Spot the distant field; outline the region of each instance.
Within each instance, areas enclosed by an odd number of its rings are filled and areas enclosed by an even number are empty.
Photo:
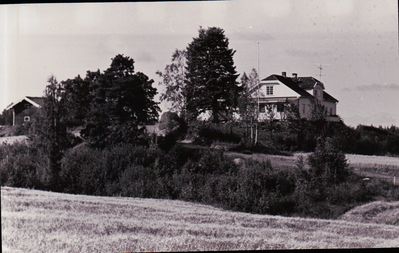
[[[346,158],[347,158],[349,163],[352,164],[357,164],[371,166],[371,165],[396,166],[399,170],[399,157],[382,156],[366,155],[350,154],[346,154]]]
[[[393,183],[393,177],[396,176],[397,177],[396,184],[399,185],[399,157],[377,156],[373,156],[353,154],[346,154],[346,157],[350,166],[353,168],[356,173],[362,176],[369,177],[373,177],[383,179]],[[279,168],[292,168],[295,166],[295,162],[299,156],[307,157],[310,153],[296,153],[292,156],[271,155],[265,154],[243,154],[235,152],[227,152],[226,155],[232,157],[239,157],[245,159],[254,159],[260,161],[270,160],[272,165]]]
[[[115,252],[138,251],[178,251],[201,250],[240,250],[295,248],[330,248],[399,247],[399,226],[331,220],[310,219],[250,214],[223,210],[208,206],[180,201],[113,197],[100,197],[64,194],[5,187],[1,187],[2,216],[1,216],[3,252]]]
[[[20,142],[21,143],[25,143],[28,139],[28,137],[24,135],[20,135],[22,136],[12,136],[4,137],[0,137],[0,145],[5,144],[11,144],[9,145]]]

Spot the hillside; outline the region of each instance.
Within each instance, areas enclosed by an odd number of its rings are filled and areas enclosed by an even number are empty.
[[[355,208],[349,211],[342,216],[341,219],[350,221],[375,223],[393,225],[399,225],[399,201],[393,202],[389,202],[377,201],[375,202],[369,203]]]
[[[1,187],[2,216],[1,216],[3,252],[111,252],[134,251],[172,251],[205,250],[267,249],[286,248],[322,248],[399,247],[399,226],[341,221],[282,217],[278,216],[260,215],[226,211],[213,207],[181,201],[114,197],[101,197],[65,194],[6,187]]]

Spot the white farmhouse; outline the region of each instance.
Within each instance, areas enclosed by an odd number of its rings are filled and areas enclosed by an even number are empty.
[[[330,121],[338,121],[337,112],[337,106],[338,100],[333,97],[325,91],[325,85],[314,77],[298,77],[296,73],[293,73],[291,78],[286,76],[286,72],[282,72],[282,75],[273,74],[260,81],[259,85],[254,86],[250,90],[251,96],[254,102],[259,104],[259,119],[264,119],[269,118],[271,114],[274,119],[284,119],[287,114],[287,104],[293,104],[297,106],[301,118],[311,119],[313,111],[316,105],[322,105],[326,119]]]

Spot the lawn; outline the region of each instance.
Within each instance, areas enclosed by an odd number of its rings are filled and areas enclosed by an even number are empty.
[[[174,200],[144,199],[134,198],[84,196],[6,187],[1,187],[2,212],[1,216],[3,252],[106,252],[216,250],[292,249],[297,248],[338,248],[389,247],[399,247],[399,226],[334,220],[311,219],[252,214],[228,211],[209,206]]]

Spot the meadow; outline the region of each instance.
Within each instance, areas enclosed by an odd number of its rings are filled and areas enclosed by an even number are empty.
[[[367,177],[385,179],[386,181],[393,182],[393,177],[396,176],[396,184],[399,185],[399,157],[389,156],[362,155],[356,154],[344,154],[347,160],[349,165],[353,170],[356,173],[362,176]],[[226,155],[230,157],[246,159],[253,159],[259,161],[263,161],[270,160],[273,167],[283,168],[290,169],[295,167],[295,162],[299,156],[306,158],[310,153],[301,153],[299,152],[295,153],[291,156],[276,155],[264,154],[244,154],[236,152],[226,152]],[[307,164],[304,166],[307,167]]]
[[[19,135],[21,136],[14,136],[0,137],[0,145],[2,145],[6,144],[11,145],[15,143],[27,143],[28,137],[24,135]]]
[[[227,211],[205,205],[173,200],[148,199],[119,197],[102,197],[66,194],[8,187],[1,187],[1,200],[2,212],[1,216],[3,252],[108,252],[216,250],[292,249],[329,248],[361,248],[384,247],[399,247],[399,226],[371,223],[380,221],[377,218],[366,223],[338,220],[328,220],[251,214],[247,213]],[[393,207],[389,215],[398,210],[399,206],[398,202],[392,202]],[[353,216],[350,220],[356,220]]]

